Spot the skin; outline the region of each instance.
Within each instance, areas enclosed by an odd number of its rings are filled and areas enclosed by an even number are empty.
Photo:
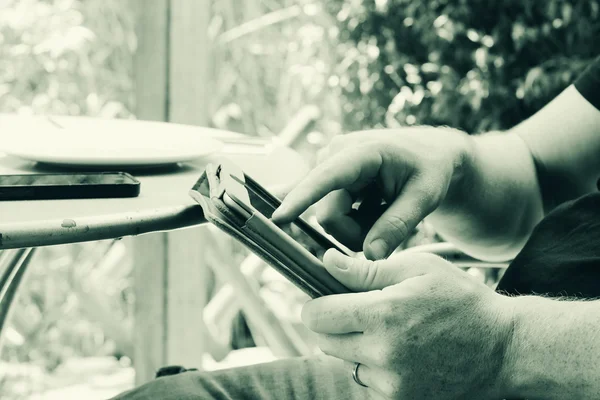
[[[518,253],[541,218],[558,203],[594,191],[600,172],[600,113],[571,86],[538,113],[507,133],[470,136],[452,129],[424,127],[354,133],[335,139],[324,154],[323,161],[288,195],[273,217],[275,222],[289,222],[316,202],[318,221],[333,235],[351,248],[364,250],[367,260],[355,260],[329,250],[323,263],[332,275],[358,293],[325,297],[308,302],[302,311],[305,324],[319,335],[322,351],[349,362],[349,374],[355,362],[360,362],[359,375],[373,398],[435,399],[526,398],[535,399],[600,398],[598,327],[600,323],[600,302],[556,301],[533,296],[512,298],[501,296],[435,255],[399,254],[386,258],[425,216],[443,237],[469,254],[488,260],[508,260]],[[356,200],[363,200],[358,210],[352,210]],[[381,198],[390,206],[381,208]]]

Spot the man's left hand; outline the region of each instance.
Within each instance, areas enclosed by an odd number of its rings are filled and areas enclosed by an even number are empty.
[[[302,319],[306,326],[318,334],[320,347],[324,353],[348,361],[348,373],[359,363],[358,378],[366,385],[373,398],[396,399],[481,399],[503,398],[506,389],[504,385],[507,370],[505,359],[511,340],[514,320],[511,299],[500,295],[484,284],[440,257],[424,253],[399,253],[385,260],[373,261],[351,258],[330,249],[325,255],[324,265],[335,278],[357,293],[328,296],[309,301],[303,308]]]

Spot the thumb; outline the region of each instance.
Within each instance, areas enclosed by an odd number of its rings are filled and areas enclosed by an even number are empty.
[[[325,254],[323,258],[323,263],[328,272],[337,280],[353,291],[359,292],[382,289],[400,282],[397,272],[398,268],[394,268],[388,260],[383,260],[373,261],[346,256],[334,249],[329,249]]]
[[[437,195],[431,186],[427,186],[420,182],[408,182],[403,189],[402,193],[385,211],[378,219],[370,230],[365,239],[363,247],[365,255],[368,259],[373,260],[383,259],[387,257],[406,239],[420,222],[430,213],[434,210],[439,201],[440,195]]]

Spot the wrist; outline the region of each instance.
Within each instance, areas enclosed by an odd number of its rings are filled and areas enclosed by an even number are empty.
[[[508,297],[504,297],[504,309],[508,317],[510,324],[502,357],[502,366],[498,381],[498,391],[501,399],[511,399],[518,395],[520,384],[515,377],[519,376],[518,367],[519,346],[520,346],[517,336],[517,329],[520,329],[523,319],[520,313],[518,301],[519,298]]]
[[[501,378],[501,393],[503,399],[538,398],[552,383],[548,376],[544,376],[544,369],[548,366],[540,365],[535,348],[532,348],[532,339],[536,341],[537,346],[545,347],[542,335],[536,334],[536,326],[542,323],[536,316],[546,319],[544,313],[544,303],[552,300],[534,296],[520,296],[518,297],[507,297],[507,302],[512,312],[512,331],[505,350]]]
[[[504,296],[496,293],[497,299],[494,307],[498,316],[495,323],[499,330],[499,334],[496,337],[497,343],[496,348],[500,351],[495,355],[500,358],[498,360],[500,368],[496,376],[496,381],[488,397],[492,398],[507,399],[514,399],[515,388],[514,373],[517,364],[514,356],[519,354],[518,344],[515,343],[517,326],[520,322],[519,310],[519,306],[516,301],[517,298]]]
[[[478,150],[477,149],[477,138],[461,131],[456,131],[456,137],[452,139],[456,145],[456,154],[454,162],[454,171],[450,188],[450,189],[457,193],[457,187],[460,190],[464,190],[466,185],[468,187],[473,180],[473,176],[476,171],[477,162],[476,162]]]
[[[462,210],[469,201],[469,195],[477,181],[478,167],[477,159],[478,149],[477,138],[466,133],[452,128],[448,133],[448,149],[454,149],[447,154],[452,154],[453,171],[451,179],[446,193],[435,214],[441,215],[443,219],[455,215]]]

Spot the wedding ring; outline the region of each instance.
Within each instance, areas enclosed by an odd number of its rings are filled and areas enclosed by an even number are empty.
[[[367,388],[365,387],[369,387],[366,385],[359,379],[358,374],[358,369],[361,364],[359,363],[355,363],[355,366],[352,373],[352,376],[355,382],[361,386]]]

